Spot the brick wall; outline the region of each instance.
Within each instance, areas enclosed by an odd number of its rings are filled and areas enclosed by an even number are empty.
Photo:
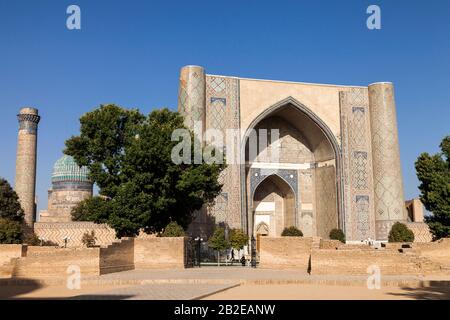
[[[116,242],[109,246],[105,248],[100,248],[100,273],[103,274],[128,270],[134,270],[134,238],[122,238],[121,241]]]
[[[340,250],[320,249],[311,251],[311,274],[316,275],[326,274],[330,275],[342,275],[346,274],[355,275],[367,275],[367,268],[373,264],[379,267],[382,275],[391,275],[395,274],[408,275],[416,275],[421,273],[420,266],[417,262],[414,255],[404,254],[400,253],[396,250],[363,250],[359,249],[347,250]]]
[[[309,264],[309,260],[312,242],[312,238],[290,237],[261,237],[260,242],[260,266],[264,268],[292,268],[301,270],[307,272]]]
[[[168,268],[184,268],[187,262],[186,251],[186,245],[187,239],[182,237],[167,238],[155,237],[150,237],[146,238],[136,238],[134,241],[134,263],[136,269]]]
[[[26,249],[23,245],[19,244],[4,244],[0,245],[0,266],[6,263],[10,262],[11,259],[21,257],[25,255],[25,251]]]
[[[425,257],[432,261],[441,265],[446,268],[450,269],[450,238],[445,238],[435,242],[427,243],[413,243],[412,246],[417,252],[420,256]]]

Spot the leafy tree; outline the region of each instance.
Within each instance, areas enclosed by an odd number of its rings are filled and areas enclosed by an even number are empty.
[[[99,194],[108,198],[104,210],[96,210],[95,214],[82,214],[79,218],[97,222],[105,222],[115,229],[118,237],[137,235],[142,228],[147,232],[160,232],[171,221],[175,221],[185,229],[193,219],[193,213],[205,204],[211,203],[220,192],[222,186],[218,181],[219,174],[225,167],[221,164],[175,164],[171,157],[172,149],[180,142],[171,140],[173,131],[177,129],[185,129],[182,116],[167,109],[155,110],[146,117],[137,110],[127,110],[114,105],[102,105],[97,109],[82,116],[80,120],[81,126],[80,135],[67,140],[65,153],[74,157],[79,165],[87,166],[90,170],[90,178],[100,187]],[[191,143],[191,152],[193,155],[194,143]]]
[[[232,229],[229,236],[230,244],[231,248],[238,250],[242,249],[245,245],[247,245],[249,238],[247,234],[245,233],[240,229]]]
[[[209,247],[217,251],[218,263],[219,267],[220,265],[220,252],[222,251],[230,248],[230,242],[226,239],[225,234],[225,229],[221,227],[217,227],[214,232],[212,236],[210,238],[208,242]]]
[[[178,222],[173,221],[166,226],[162,234],[160,235],[163,237],[184,237],[185,235],[184,229],[177,223]]]
[[[22,242],[22,227],[20,222],[11,220],[10,219],[0,218],[0,244],[18,244]]]
[[[345,244],[346,240],[344,232],[340,229],[333,229],[332,231],[331,229],[329,236],[331,240],[338,240]]]
[[[110,212],[111,208],[107,199],[99,196],[96,196],[91,198],[86,199],[77,204],[72,210],[71,214],[74,221],[94,221],[98,223],[108,223],[108,213]]]
[[[426,221],[429,226],[435,240],[442,238],[449,237],[450,233],[450,136],[446,136],[440,145],[441,152],[432,156],[427,153],[422,153],[418,158],[415,164],[418,179],[421,183],[419,187],[421,194],[420,198],[427,210],[432,212],[432,216],[426,217]]]
[[[285,228],[282,233],[281,235],[283,236],[292,237],[302,237],[303,235],[302,231],[295,227],[296,226],[290,226],[292,227]]]
[[[398,222],[396,222],[392,227],[389,233],[389,234],[388,238],[389,242],[413,242],[414,240],[414,235],[413,231],[408,228],[405,224]]]
[[[22,222],[24,217],[24,212],[20,204],[18,196],[8,182],[4,179],[0,177],[0,218],[3,218],[19,222]]]

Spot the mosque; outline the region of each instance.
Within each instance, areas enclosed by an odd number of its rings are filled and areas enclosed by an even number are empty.
[[[210,128],[223,131],[234,129],[240,131],[231,146],[243,161],[227,166],[221,177],[223,189],[213,205],[201,209],[187,232],[194,236],[207,236],[215,225],[221,224],[231,228],[241,228],[250,235],[278,237],[285,227],[296,226],[307,237],[328,238],[331,230],[338,228],[344,231],[348,242],[359,242],[368,238],[385,241],[392,225],[398,221],[408,223],[414,232],[426,234],[425,238],[429,237],[419,201],[408,202],[408,212],[404,200],[393,83],[381,82],[363,86],[351,86],[254,79],[207,74],[201,66],[184,66],[180,73],[178,110],[184,117],[186,126],[203,136]],[[48,193],[48,209],[41,212],[37,223],[35,197],[37,131],[40,119],[37,108],[23,108],[18,116],[19,130],[16,171],[16,189],[25,212],[27,226],[50,238],[67,234],[80,239],[80,233],[95,228],[104,239],[114,239],[114,232],[105,226],[71,221],[71,210],[79,202],[92,196],[93,188],[88,169],[77,165],[72,157],[64,156],[55,163],[52,175],[52,186]],[[278,131],[278,138],[252,154],[249,150],[249,144],[261,145],[258,140],[252,140],[252,130]],[[266,154],[279,154],[276,160]]]

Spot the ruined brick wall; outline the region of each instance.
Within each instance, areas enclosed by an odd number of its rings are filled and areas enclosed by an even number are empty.
[[[260,266],[263,268],[292,268],[307,272],[309,264],[309,260],[312,242],[312,238],[290,237],[280,237],[276,238],[266,237],[260,237]]]
[[[134,238],[122,238],[121,241],[115,242],[111,245],[105,248],[100,248],[100,273],[105,274],[115,272],[130,270],[134,270]]]

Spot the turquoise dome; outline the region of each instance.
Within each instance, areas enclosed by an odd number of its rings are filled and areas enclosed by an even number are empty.
[[[63,182],[90,182],[89,175],[89,169],[86,167],[80,167],[72,156],[65,155],[56,162],[53,169],[52,178],[52,183]]]

